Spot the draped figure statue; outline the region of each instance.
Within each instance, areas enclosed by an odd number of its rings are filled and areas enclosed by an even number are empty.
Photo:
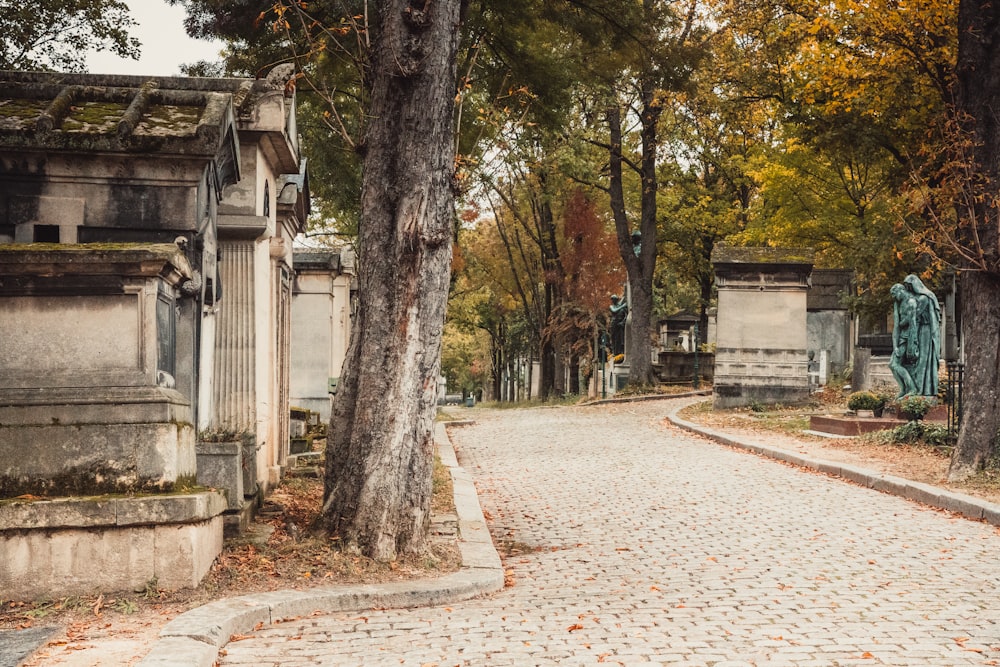
[[[940,357],[940,341],[941,309],[936,295],[924,285],[917,275],[910,274],[900,283],[893,285],[890,291],[894,301],[893,355],[890,359],[890,368],[900,388],[900,396],[913,395],[936,396],[938,391],[938,369]]]

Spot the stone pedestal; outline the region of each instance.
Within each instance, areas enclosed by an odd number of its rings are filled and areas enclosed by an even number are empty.
[[[177,302],[183,299],[181,285],[190,275],[189,265],[175,245],[138,245],[99,249],[86,246],[0,246],[0,391],[0,499],[27,494],[55,496],[173,490],[178,484],[192,484],[195,476],[194,426],[190,402],[174,388],[175,374],[191,372],[176,361]]]
[[[27,600],[58,595],[62,596],[126,590],[141,590],[151,582],[166,589],[196,587],[222,549],[222,515],[226,501],[219,492],[196,493],[140,497],[63,498],[44,500],[17,500],[0,503],[0,587],[6,599]]]
[[[806,317],[808,281],[812,265],[812,250],[761,248],[734,248],[723,246],[716,249],[712,256],[718,290],[718,312],[714,378],[715,408],[743,407],[753,403],[793,403],[806,400],[809,394]]]
[[[242,508],[244,500],[244,452],[242,443],[238,441],[216,442],[199,442],[197,444],[197,481],[199,485],[216,489],[225,493],[228,510],[238,510]]]

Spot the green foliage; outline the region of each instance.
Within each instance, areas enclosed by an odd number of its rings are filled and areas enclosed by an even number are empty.
[[[122,57],[138,59],[140,52],[140,43],[127,33],[137,23],[129,16],[127,4],[121,0],[38,0],[28,3],[5,2],[0,13],[0,69],[27,70],[84,71],[86,54],[88,50],[111,51]]]
[[[488,336],[484,330],[464,330],[453,322],[447,322],[442,335],[442,347],[441,370],[446,379],[449,392],[473,392],[484,387],[489,380],[490,362],[488,355]]]
[[[906,396],[898,400],[897,405],[897,414],[906,416],[912,420],[920,420],[927,414],[933,405],[933,402],[924,396]]]
[[[732,33],[745,56],[740,61],[742,67],[724,80],[730,104],[749,99],[772,102],[773,133],[766,148],[750,156],[747,171],[760,188],[750,207],[742,242],[814,247],[817,251],[817,267],[855,269],[858,292],[844,301],[870,325],[885,317],[888,287],[908,272],[925,272],[932,264],[927,244],[909,233],[933,222],[910,211],[910,176],[921,161],[941,152],[933,131],[945,110],[954,65],[956,0],[938,2],[919,0],[902,11],[891,0],[874,0],[868,3],[753,0],[719,0],[713,4],[719,24]]]
[[[862,436],[867,440],[876,444],[888,445],[909,444],[924,444],[939,448],[950,447],[954,442],[954,437],[948,432],[947,427],[939,424],[930,424],[920,421],[910,421],[893,429],[878,431]]]
[[[884,399],[872,392],[868,391],[857,391],[849,395],[847,401],[847,407],[851,410],[875,410],[881,408],[885,403]]]
[[[188,75],[258,77],[282,62],[293,62],[297,69],[297,125],[302,138],[301,146],[309,165],[313,215],[309,222],[311,235],[324,239],[353,238],[357,233],[360,214],[360,156],[358,148],[363,140],[366,97],[363,70],[367,61],[366,26],[359,22],[365,13],[363,3],[351,0],[335,3],[292,2],[288,0],[239,0],[223,3],[213,0],[167,0],[172,4],[182,4],[188,13],[187,30],[194,37],[220,39],[226,44],[223,63],[197,62],[184,67]]]

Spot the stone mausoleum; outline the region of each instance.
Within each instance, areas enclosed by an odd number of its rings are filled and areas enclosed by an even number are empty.
[[[279,475],[287,449],[292,238],[308,215],[308,185],[298,147],[290,71],[280,70],[261,80],[137,77],[0,71],[0,589],[10,598],[138,587],[153,579],[166,588],[196,585],[221,549],[224,517],[236,515]],[[238,435],[239,447],[227,450],[212,434]]]
[[[718,246],[712,254],[718,292],[718,306],[714,379],[714,407],[719,408],[741,407],[754,403],[794,403],[809,397],[807,335],[807,295],[814,251],[801,249]]]
[[[339,250],[296,250],[294,257],[295,276],[292,307],[293,331],[291,350],[292,377],[291,392],[292,405],[318,413],[322,422],[328,422],[331,414],[331,397],[336,391],[347,351],[354,305],[352,296],[356,290],[354,254],[350,247]]]

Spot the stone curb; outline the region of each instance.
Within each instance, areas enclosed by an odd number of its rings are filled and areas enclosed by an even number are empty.
[[[140,667],[212,667],[218,659],[219,650],[227,644],[233,635],[245,634],[281,621],[314,614],[356,610],[428,606],[455,602],[499,591],[504,587],[504,576],[499,555],[492,542],[471,476],[460,466],[443,424],[437,423],[435,431],[435,439],[442,463],[450,469],[454,487],[454,498],[459,525],[459,546],[463,564],[459,571],[439,578],[374,585],[350,585],[310,590],[286,590],[221,599],[181,614],[165,626],[151,652],[139,663]]]
[[[712,394],[712,390],[696,390],[692,389],[691,391],[677,394],[647,394],[617,398],[607,398],[581,404],[574,407],[585,407],[621,403],[627,403],[684,398],[696,396],[707,396]]]
[[[677,413],[685,405],[679,405],[668,414],[668,418],[674,425],[694,433],[708,437],[723,444],[801,467],[844,479],[867,488],[908,499],[936,508],[959,514],[969,519],[980,520],[995,526],[1000,526],[1000,505],[984,500],[931,485],[877,472],[850,464],[817,459],[786,450],[740,439],[724,432],[692,423],[679,417]]]

